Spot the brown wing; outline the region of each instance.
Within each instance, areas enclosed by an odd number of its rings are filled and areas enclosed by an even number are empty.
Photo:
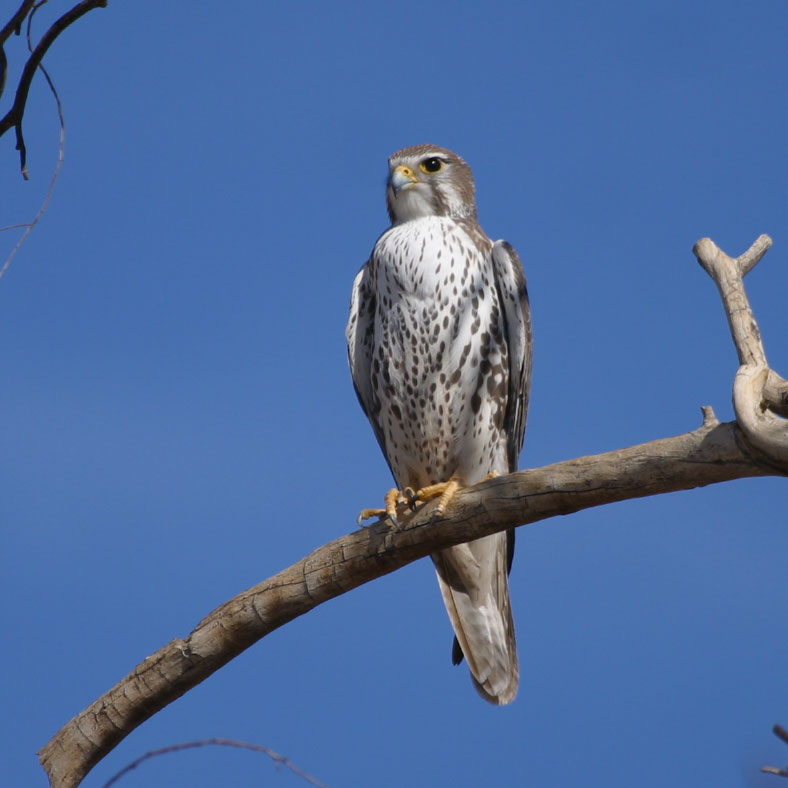
[[[355,279],[352,292],[349,318],[346,330],[349,363],[354,387],[361,406],[371,425],[391,471],[391,465],[387,454],[384,435],[378,418],[381,405],[373,390],[371,383],[371,374],[374,338],[374,326],[376,306],[376,296],[369,282],[369,265],[367,262],[360,270]]]
[[[532,331],[530,307],[524,270],[518,254],[512,245],[505,241],[497,241],[493,246],[492,257],[496,284],[503,310],[504,330],[509,352],[509,391],[505,421],[507,436],[507,450],[510,472],[517,471],[519,455],[523,445],[530,392],[532,360]]]

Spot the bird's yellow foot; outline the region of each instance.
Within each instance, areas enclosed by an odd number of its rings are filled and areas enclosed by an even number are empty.
[[[441,517],[444,513],[448,505],[456,493],[462,486],[457,476],[452,476],[447,482],[443,482],[427,486],[414,493],[410,496],[412,502],[419,501],[426,501],[439,496],[441,497],[433,513],[433,517]],[[499,475],[498,471],[492,471],[481,481],[486,481]]]
[[[361,511],[357,519],[357,523],[361,527],[364,521],[376,517],[381,519],[388,517],[395,526],[399,525],[396,512],[398,503],[406,503],[408,499],[397,489],[393,488],[385,495],[385,508],[368,508]]]
[[[463,486],[457,476],[452,476],[448,481],[426,486],[415,492],[409,487],[402,490],[394,488],[385,495],[385,508],[367,508],[362,510],[357,519],[358,526],[362,527],[365,521],[375,517],[382,519],[388,517],[395,527],[399,527],[399,521],[397,517],[397,507],[401,505],[407,505],[412,511],[417,503],[423,502],[439,497],[439,501],[433,513],[434,518],[441,517],[454,496]],[[492,471],[482,481],[486,481],[499,475],[498,471]]]
[[[456,476],[452,476],[447,482],[443,482],[427,486],[420,489],[413,496],[416,501],[427,501],[439,496],[439,501],[433,513],[434,518],[441,517],[444,513],[446,508],[453,497],[460,488],[460,482]]]

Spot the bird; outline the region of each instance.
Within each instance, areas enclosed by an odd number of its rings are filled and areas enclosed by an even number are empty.
[[[380,235],[369,258],[354,279],[346,337],[353,385],[398,487],[386,495],[384,509],[363,509],[359,519],[388,516],[396,526],[397,505],[440,497],[435,516],[443,514],[457,490],[497,475],[516,471],[523,443],[530,390],[532,359],[531,315],[524,269],[514,246],[502,240],[493,242],[478,223],[473,171],[461,156],[441,146],[424,144],[401,149],[389,157],[386,196],[391,226]],[[451,657],[455,665],[466,659],[476,691],[493,705],[512,703],[519,687],[519,666],[508,579],[514,552],[514,529],[441,550],[431,556],[444,602],[455,634]]]

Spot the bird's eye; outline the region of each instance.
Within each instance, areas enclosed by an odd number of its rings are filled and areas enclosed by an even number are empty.
[[[435,173],[440,171],[444,166],[444,161],[438,157],[430,157],[421,161],[419,166],[425,173]]]

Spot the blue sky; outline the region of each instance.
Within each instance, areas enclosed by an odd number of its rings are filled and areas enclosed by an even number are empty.
[[[787,3],[773,2],[463,2],[218,4],[111,3],[63,34],[46,60],[64,102],[68,131],[66,163],[49,212],[0,283],[3,385],[0,524],[4,642],[0,676],[1,785],[45,785],[34,754],[58,728],[171,638],[184,635],[218,604],[353,528],[358,509],[378,503],[391,478],[350,384],[343,332],[353,277],[387,224],[384,189],[387,156],[402,146],[428,141],[457,150],[476,170],[481,224],[518,247],[529,278],[536,342],[532,404],[521,467],[534,467],[692,430],[707,403],[728,421],[736,357],[716,290],[690,251],[707,234],[734,255],[766,231],[776,244],[746,281],[773,368],[788,377],[785,294],[788,290]],[[788,751],[769,731],[774,722],[788,723],[785,479],[756,479],[592,510],[520,529],[512,583],[522,674],[519,698],[510,708],[489,708],[474,693],[466,669],[450,666],[451,631],[427,560],[331,601],[264,640],[129,736],[83,783],[96,787],[144,751],[182,741],[222,735],[268,745],[332,786],[762,786],[780,781],[757,773],[759,765],[788,763]],[[39,78],[31,94],[26,124],[31,182],[21,181],[12,134],[0,139],[0,226],[29,221],[43,198],[56,157],[58,126],[51,96]],[[152,760],[120,785],[303,785],[297,777],[248,752],[203,750]],[[7,54],[18,67],[22,42],[15,39]],[[53,1],[39,24],[69,7]],[[4,256],[19,235],[0,233]]]

